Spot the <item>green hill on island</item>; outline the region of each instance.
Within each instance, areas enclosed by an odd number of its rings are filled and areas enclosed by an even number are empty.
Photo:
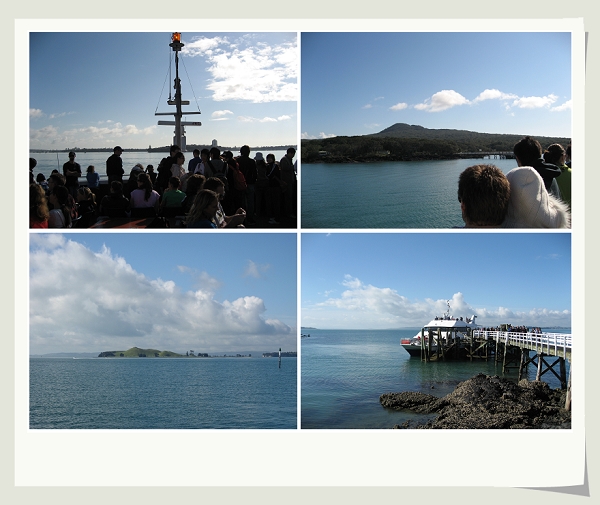
[[[499,134],[481,133],[464,130],[440,129],[429,129],[421,126],[397,123],[377,133],[357,136],[340,136],[321,139],[302,140],[301,149],[301,161],[306,163],[315,162],[326,162],[335,163],[351,161],[405,161],[435,159],[451,159],[461,157],[461,153],[496,152],[507,152],[512,153],[514,145],[526,135],[514,134]],[[565,147],[571,142],[569,138],[536,136],[533,132],[531,135],[545,148],[554,143],[560,143]]]
[[[133,347],[125,351],[109,351],[101,352],[97,357],[130,357],[128,358],[137,357],[152,357],[150,358],[159,357],[186,357],[186,354],[180,354],[169,351],[162,351],[154,349],[142,349],[137,347]]]

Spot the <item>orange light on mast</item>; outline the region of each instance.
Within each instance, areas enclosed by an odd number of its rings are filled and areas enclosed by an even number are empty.
[[[180,43],[181,41],[181,33],[177,32],[176,32],[172,34],[172,42]]]

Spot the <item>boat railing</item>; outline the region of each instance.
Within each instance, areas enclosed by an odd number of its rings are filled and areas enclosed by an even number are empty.
[[[472,334],[476,337],[490,339],[509,345],[513,345],[526,348],[547,354],[552,354],[557,355],[570,353],[572,346],[572,335],[559,333],[530,333],[498,331],[475,330]]]

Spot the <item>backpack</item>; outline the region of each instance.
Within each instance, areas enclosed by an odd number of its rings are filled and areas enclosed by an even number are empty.
[[[247,188],[247,184],[245,178],[243,174],[239,168],[237,168],[233,170],[234,173],[235,189],[239,191],[245,191]]]

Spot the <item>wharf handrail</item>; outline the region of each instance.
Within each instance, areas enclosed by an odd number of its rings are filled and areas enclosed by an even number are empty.
[[[567,351],[571,352],[572,344],[572,335],[559,333],[530,333],[498,331],[475,330],[473,332],[474,337],[481,337],[510,345],[514,345],[522,347],[529,347],[541,352],[543,349],[545,354],[552,354],[557,355],[561,351],[566,354]]]

